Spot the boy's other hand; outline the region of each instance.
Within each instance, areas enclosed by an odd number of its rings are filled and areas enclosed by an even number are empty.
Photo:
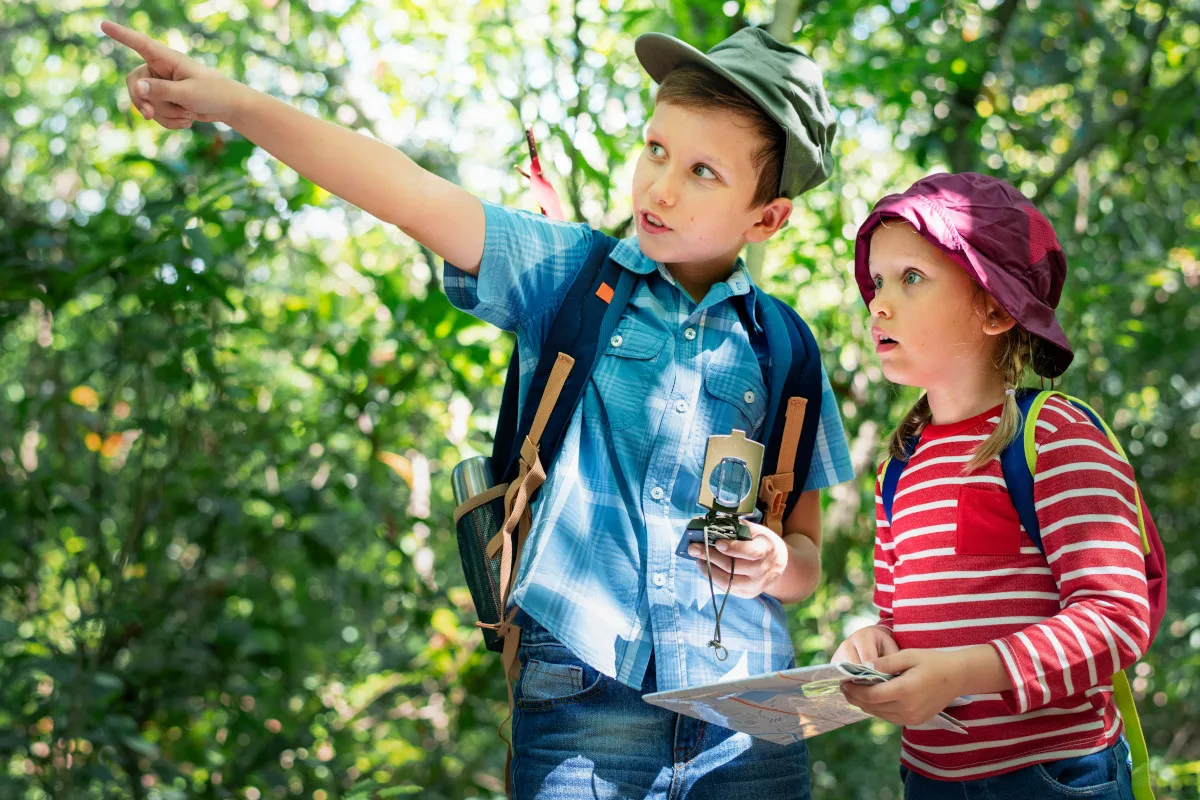
[[[789,550],[783,539],[766,526],[752,522],[747,522],[752,538],[748,540],[724,540],[709,546],[709,563],[704,562],[704,548],[702,544],[691,544],[688,553],[696,558],[701,572],[706,573],[711,563],[711,573],[714,584],[722,589],[729,585],[730,565],[734,564],[734,576],[730,593],[737,597],[753,598],[768,591],[784,573],[789,560]]]
[[[152,119],[164,127],[172,130],[190,128],[193,121],[212,122],[217,121],[228,122],[235,110],[242,85],[212,69],[135,31],[111,21],[103,21],[100,28],[106,35],[138,53],[145,61],[125,78],[132,103],[146,119]]]
[[[879,658],[899,652],[899,648],[891,634],[887,629],[877,625],[871,625],[858,630],[846,639],[838,648],[831,659],[831,663],[849,662],[861,665]]]

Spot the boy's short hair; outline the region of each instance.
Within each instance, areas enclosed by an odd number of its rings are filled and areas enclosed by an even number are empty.
[[[728,111],[741,119],[761,139],[761,146],[750,155],[758,174],[756,189],[750,204],[751,208],[762,206],[778,197],[786,143],[786,134],[782,126],[768,115],[761,106],[729,80],[703,67],[692,65],[683,65],[673,70],[661,81],[654,104],[666,103],[689,109]]]

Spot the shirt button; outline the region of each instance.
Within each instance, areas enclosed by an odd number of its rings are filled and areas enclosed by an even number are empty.
[[[687,401],[683,400],[679,400],[675,405],[676,411],[680,413],[685,413],[688,409],[688,405]]]
[[[755,401],[755,396],[753,391],[746,391],[744,395],[744,399],[747,404],[751,404]]]
[[[693,327],[689,327],[684,330],[684,338],[690,341],[696,339],[696,331]]]
[[[654,584],[659,587],[665,586],[666,581],[666,576],[661,573],[655,573],[653,579]]]
[[[611,337],[610,342],[611,347],[619,347],[623,344],[623,339],[621,335],[617,334]]]
[[[650,493],[652,498],[656,500],[661,500],[664,496],[664,490],[660,487],[656,486],[652,488]]]

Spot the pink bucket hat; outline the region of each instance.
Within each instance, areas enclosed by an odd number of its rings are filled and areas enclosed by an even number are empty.
[[[858,230],[855,248],[855,277],[864,301],[869,304],[876,291],[868,267],[872,231],[885,219],[898,219],[909,223],[921,235],[956,261],[1035,339],[1032,368],[1042,377],[1053,378],[1062,375],[1074,357],[1070,345],[1053,312],[1059,301],[1066,274],[1066,260],[1050,222],[1015,187],[1000,179],[975,173],[937,174],[916,182],[905,192],[887,196],[878,202]]]

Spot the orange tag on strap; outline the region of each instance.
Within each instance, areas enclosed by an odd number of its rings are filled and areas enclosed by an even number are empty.
[[[602,282],[594,294],[607,304],[611,303],[614,296],[614,291],[606,282]]]

